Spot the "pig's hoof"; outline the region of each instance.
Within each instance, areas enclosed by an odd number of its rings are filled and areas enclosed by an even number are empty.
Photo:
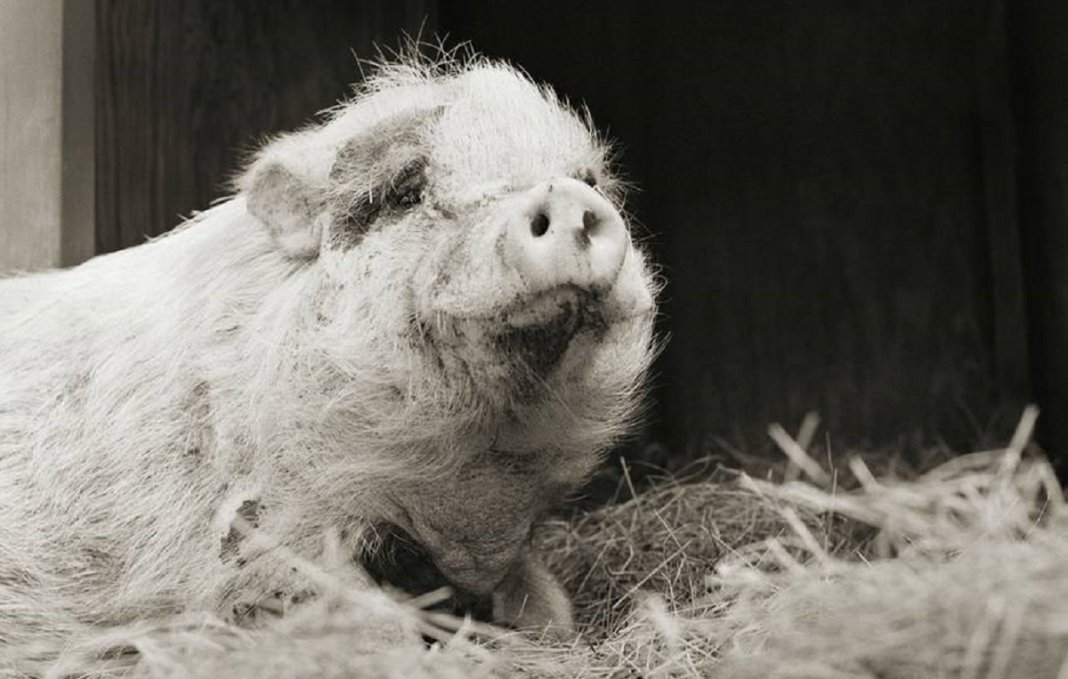
[[[532,633],[548,641],[557,642],[569,641],[575,637],[569,597],[556,579],[544,566],[528,556],[524,558],[493,594],[493,621]]]

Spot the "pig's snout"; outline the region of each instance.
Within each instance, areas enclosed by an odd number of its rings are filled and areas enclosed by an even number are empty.
[[[614,284],[624,260],[629,243],[629,235],[620,214],[605,197],[584,183],[570,178],[562,178],[536,186],[527,192],[517,206],[515,214],[508,221],[504,235],[504,256],[507,262],[520,276],[531,293],[563,285],[572,285],[591,290],[607,290]]]
[[[506,394],[511,398],[539,398],[541,380],[566,363],[566,370],[578,370],[585,356],[596,350],[609,327],[626,318],[635,294],[634,278],[641,261],[634,251],[624,219],[608,199],[593,188],[577,180],[561,177],[492,200],[487,197],[476,209],[473,225],[458,238],[450,238],[456,232],[442,228],[437,246],[423,259],[415,275],[414,293],[420,337],[430,337],[439,356],[463,366],[464,374],[486,385],[487,393]],[[573,346],[572,358],[564,361]]]

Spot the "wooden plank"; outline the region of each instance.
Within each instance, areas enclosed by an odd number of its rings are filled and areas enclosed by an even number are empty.
[[[976,86],[981,157],[987,228],[993,328],[991,328],[998,401],[1019,406],[1032,395],[1029,358],[1027,320],[1016,182],[1016,136],[1012,109],[1004,0],[987,0],[986,11],[979,14],[976,30]]]
[[[97,102],[97,246],[101,253],[136,244],[176,225],[182,217],[225,194],[243,156],[268,134],[296,128],[347,94],[349,85],[360,77],[354,55],[373,56],[375,43],[395,46],[402,30],[412,34],[434,31],[435,3],[429,0],[375,1],[320,0],[311,3],[294,0],[170,0],[161,3],[132,0],[97,0],[98,51]]]
[[[0,5],[0,273],[15,270],[31,270],[56,266],[60,263],[61,128],[61,34],[62,0],[4,0]]]
[[[1068,473],[1068,89],[1063,78],[1068,71],[1068,4],[1057,0],[1015,0],[1007,3],[1014,111],[1018,129],[1018,166],[1022,245],[1024,256],[1032,372],[1038,402],[1042,410],[1038,431],[1040,442],[1061,460],[1062,470]]]
[[[96,44],[95,3],[85,0],[63,0],[62,39],[63,48],[62,65],[62,107],[61,240],[60,265],[67,266],[77,264],[95,255],[95,114],[94,83]]]

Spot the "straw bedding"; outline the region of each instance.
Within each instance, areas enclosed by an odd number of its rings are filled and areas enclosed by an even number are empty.
[[[873,472],[854,458],[839,479],[805,453],[808,436],[790,438],[779,428],[771,433],[790,461],[787,477],[806,477],[784,482],[721,473],[697,482],[663,481],[626,502],[547,524],[536,537],[535,547],[572,593],[581,634],[567,643],[551,643],[428,610],[442,592],[408,600],[352,587],[347,561],[339,556],[314,565],[290,554],[289,561],[319,584],[319,598],[239,628],[205,616],[182,616],[111,630],[93,630],[59,648],[0,648],[0,667],[12,674],[62,676],[397,677],[712,677],[716,678],[797,677],[848,679],[1045,677],[1068,679],[1068,510],[1049,464],[1026,449],[1036,412],[1028,410],[1008,448],[960,456],[910,480]]]

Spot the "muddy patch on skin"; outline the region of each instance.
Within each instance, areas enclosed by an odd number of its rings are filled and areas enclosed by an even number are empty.
[[[245,535],[235,527],[231,527],[226,536],[221,539],[220,548],[220,559],[225,563],[234,562],[239,568],[245,565],[245,559],[239,556],[241,543]],[[261,506],[258,500],[251,499],[243,501],[236,511],[236,516],[240,518],[253,528],[258,527]]]
[[[518,362],[539,377],[544,377],[555,367],[577,333],[580,317],[578,311],[570,304],[562,304],[558,315],[545,323],[509,329],[497,336],[497,348],[505,355]]]
[[[552,292],[518,306],[517,310],[509,313],[503,321],[507,328],[496,336],[496,348],[503,354],[526,368],[537,377],[544,378],[554,369],[577,335],[585,331],[601,332],[606,324],[601,311],[601,303],[596,293],[579,289],[568,288]]]
[[[456,379],[471,385],[492,399],[503,399],[510,405],[535,403],[546,397],[547,380],[566,363],[568,371],[581,368],[582,358],[569,353],[572,347],[582,343],[587,349],[598,346],[610,325],[605,313],[602,291],[585,289],[570,285],[563,285],[543,292],[522,296],[490,315],[466,317],[443,315],[433,319],[415,319],[410,336],[417,347],[433,360],[447,379]]]

